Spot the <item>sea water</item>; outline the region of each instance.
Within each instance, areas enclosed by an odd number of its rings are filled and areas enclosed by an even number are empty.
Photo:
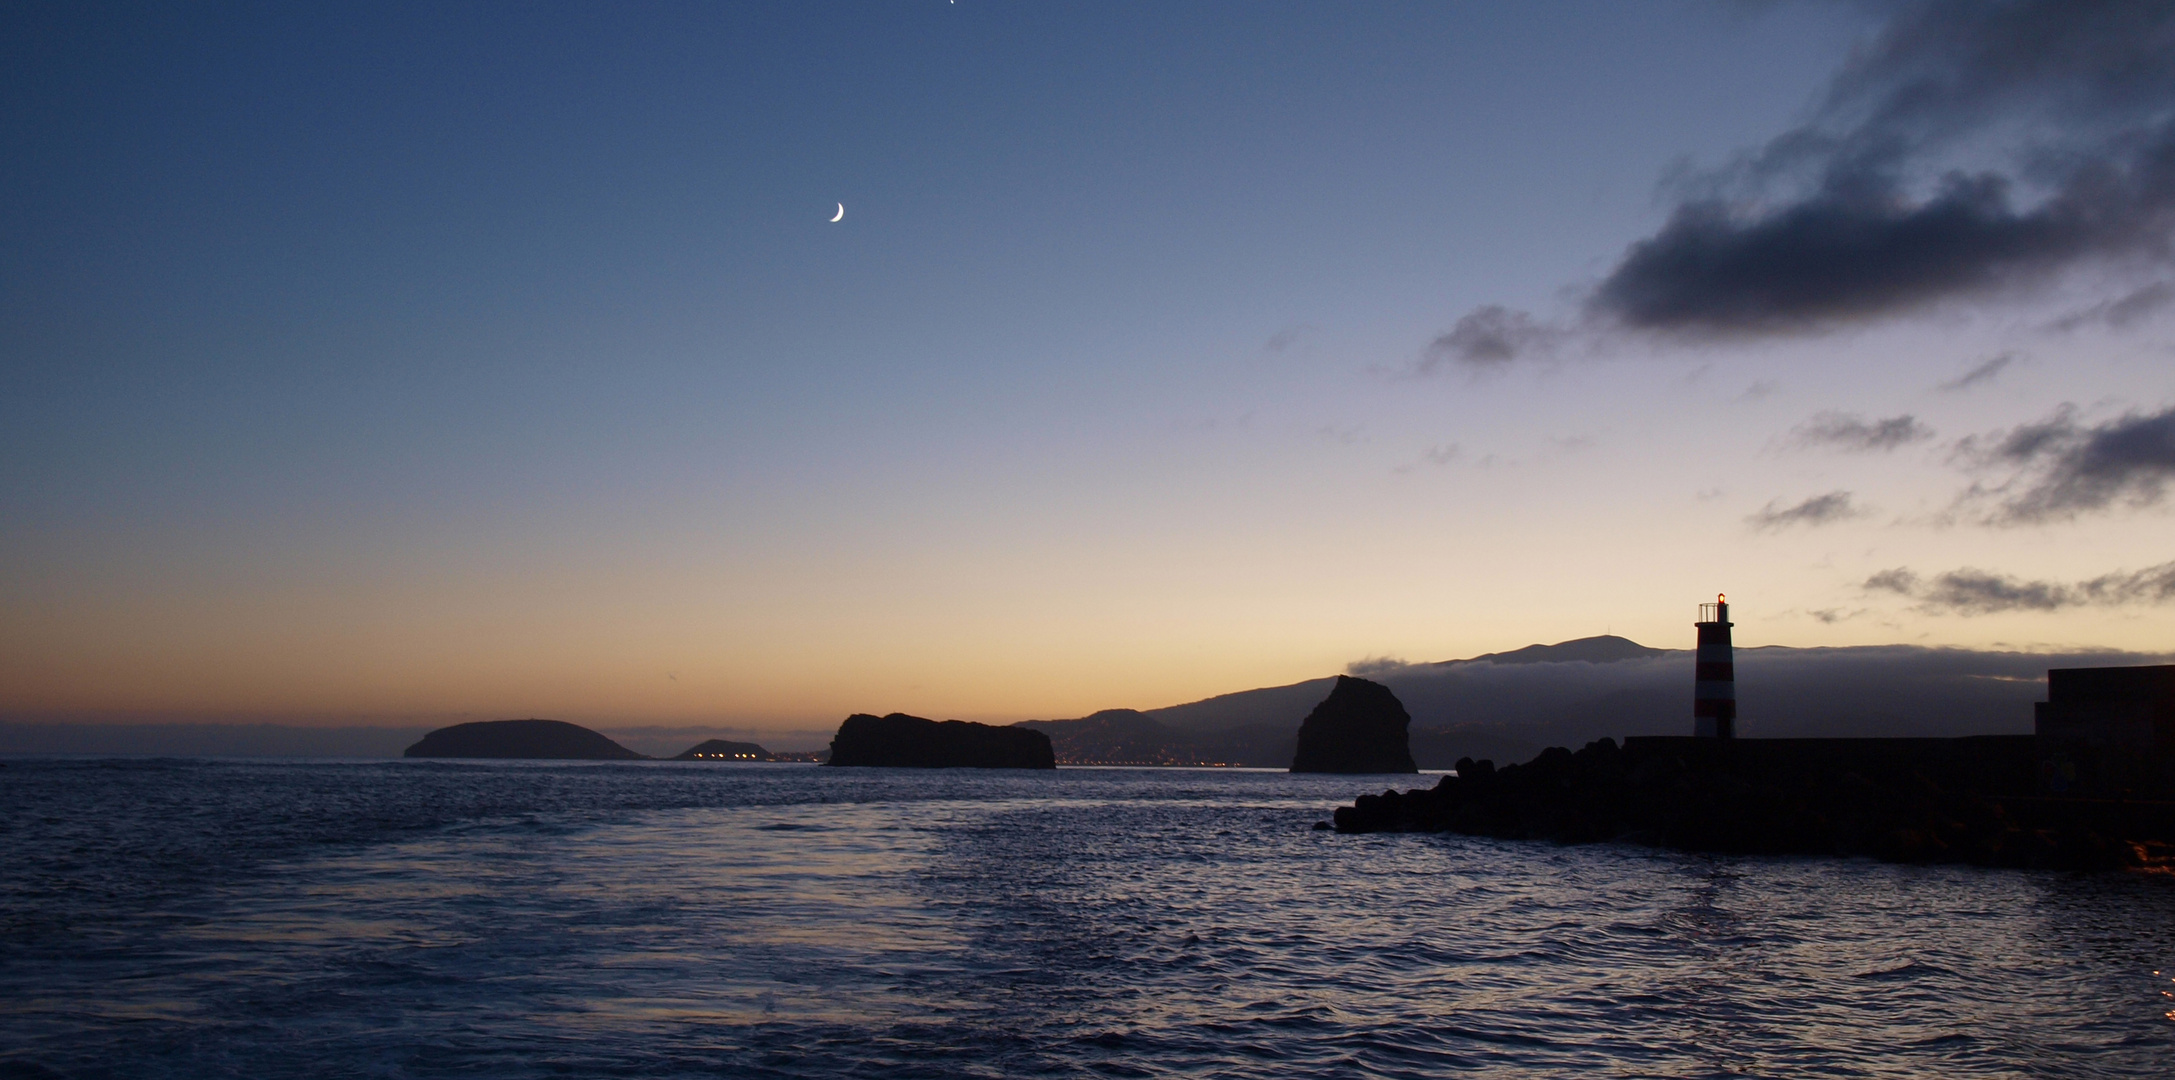
[[[1426,835],[1341,836],[1309,827],[1357,793],[1415,780],[1215,770],[911,771],[756,765],[14,759],[0,777],[0,1077],[670,1077],[2175,1076],[2175,883],[2166,879],[1883,865],[1860,861],[1710,857],[1611,845],[1569,847]]]

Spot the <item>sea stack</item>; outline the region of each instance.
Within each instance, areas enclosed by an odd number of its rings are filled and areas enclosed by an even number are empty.
[[[464,723],[432,731],[404,751],[405,758],[469,758],[577,760],[644,760],[645,756],[624,747],[596,731],[563,721],[532,719]]]
[[[834,737],[826,764],[832,766],[943,768],[947,767],[1056,769],[1052,742],[1044,732],[1016,726],[1003,727],[953,720],[940,722],[895,712],[882,717],[856,713],[845,720]]]
[[[1366,774],[1385,773],[1416,773],[1418,769],[1410,750],[1408,732],[1410,716],[1387,686],[1363,679],[1340,675],[1328,696],[1312,710],[1300,726],[1291,772]]]

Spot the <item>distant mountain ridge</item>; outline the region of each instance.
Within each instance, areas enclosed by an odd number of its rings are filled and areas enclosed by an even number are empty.
[[[1645,646],[1626,638],[1606,634],[1570,640],[1554,644],[1536,644],[1505,652],[1484,654],[1464,660],[1438,661],[1435,666],[1489,662],[1503,664],[1575,662],[1596,663],[1612,663],[1627,660],[1649,659],[1665,655],[1672,651]]]

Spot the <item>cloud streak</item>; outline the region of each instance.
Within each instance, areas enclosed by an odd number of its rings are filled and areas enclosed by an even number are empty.
[[[2175,601],[2175,561],[2133,572],[2118,571],[2075,583],[2020,579],[2009,575],[1968,567],[1923,579],[1907,568],[1896,568],[1871,575],[1861,586],[1865,591],[1899,594],[1918,600],[1918,609],[1930,613],[1972,616],[2019,611],[2052,612],[2073,608],[2168,604]]]
[[[2175,286],[2165,282],[2153,282],[2121,297],[2101,302],[2057,320],[2051,327],[2056,330],[2068,331],[2095,324],[2120,329],[2125,329],[2149,318],[2175,301]]]
[[[1397,473],[1408,473],[1423,466],[1441,467],[1446,466],[1459,459],[1464,453],[1459,443],[1452,442],[1447,444],[1439,444],[1422,451],[1417,460],[1396,466],[1393,471]]]
[[[1977,365],[1956,379],[1940,384],[1938,389],[1948,392],[1962,391],[1978,385],[1990,383],[1996,379],[2000,373],[2016,362],[2017,356],[2011,353],[2005,353],[1991,358]]]
[[[1873,421],[1851,414],[1829,411],[1818,414],[1792,431],[1789,444],[1801,447],[1825,447],[1854,452],[1888,452],[1908,444],[1933,438],[1932,429],[1908,414]]]
[[[1855,504],[1849,491],[1838,490],[1808,498],[1801,502],[1787,507],[1778,506],[1780,500],[1773,501],[1745,519],[1757,531],[1775,531],[1800,525],[1813,527],[1864,516],[1867,511]]]

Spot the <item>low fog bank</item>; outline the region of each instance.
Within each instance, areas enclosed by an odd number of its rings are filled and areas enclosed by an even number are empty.
[[[2167,662],[2164,656],[2109,651],[2085,653],[1995,652],[1897,645],[1809,649],[1778,647],[1739,649],[1735,655],[1740,737],[1950,737],[1985,734],[2029,734],[2033,724],[2033,702],[2045,700],[2045,671],[2052,667],[2105,666]],[[1371,666],[1367,676],[1389,685],[1411,713],[1415,754],[1443,768],[1443,754],[1521,762],[1551,745],[1577,747],[1601,736],[1690,734],[1693,662],[1690,651],[1671,651],[1653,657],[1604,663],[1571,662],[1506,664],[1477,661],[1441,665]]]

